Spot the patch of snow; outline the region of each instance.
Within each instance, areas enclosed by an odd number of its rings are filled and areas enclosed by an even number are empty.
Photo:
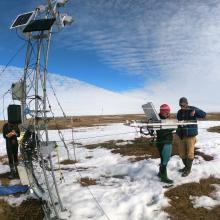
[[[167,214],[161,209],[169,204],[168,199],[164,196],[164,192],[168,189],[163,188],[166,184],[162,183],[157,176],[160,160],[158,159],[151,159],[139,161],[132,163],[129,160],[130,157],[122,156],[119,154],[113,154],[110,150],[102,148],[88,149],[83,147],[84,145],[101,143],[112,140],[124,140],[122,143],[131,141],[140,136],[134,128],[120,124],[110,124],[105,126],[99,126],[84,128],[74,128],[74,141],[79,144],[71,144],[72,140],[72,131],[69,129],[62,131],[69,148],[71,159],[75,159],[79,162],[75,164],[62,165],[62,167],[70,168],[73,170],[62,170],[66,182],[58,182],[61,198],[65,207],[72,213],[69,219],[84,220],[88,219],[99,220],[107,219],[106,214],[110,220],[118,219],[123,220],[149,220],[153,219],[158,220],[163,220],[168,219]],[[212,175],[220,179],[220,134],[207,132],[207,128],[220,125],[220,121],[201,121],[199,124],[199,134],[197,137],[197,146],[201,152],[213,156],[215,160],[206,161],[200,156],[196,157],[193,163],[192,171],[189,176],[183,178],[177,170],[182,167],[182,162],[178,155],[171,157],[168,166],[168,174],[170,178],[174,180],[174,187],[185,183],[194,182],[198,182],[202,178],[207,178]],[[210,198],[191,198],[195,205],[213,204],[220,199],[220,188],[217,187],[216,197]],[[88,177],[96,180],[97,184],[87,187],[83,187],[78,181],[83,177]],[[62,142],[58,142],[59,144],[60,160],[67,159],[67,154]],[[50,140],[59,140],[58,132],[54,131],[49,131]],[[4,140],[0,136],[0,143],[3,143],[1,150],[1,155],[5,154],[4,147]],[[57,158],[53,158],[56,168],[58,167]],[[0,165],[1,172],[6,168]],[[57,171],[55,176],[59,176],[59,171]],[[76,168],[80,169],[76,173]],[[206,201],[202,204],[201,200]]]
[[[214,200],[213,198],[206,196],[196,197],[190,196],[190,201],[191,199],[194,208],[198,208],[202,207],[210,210],[214,208],[216,206],[220,204],[220,201]]]

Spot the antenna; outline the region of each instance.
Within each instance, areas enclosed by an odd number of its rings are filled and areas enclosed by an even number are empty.
[[[59,12],[59,8],[65,6],[68,0],[57,0],[53,1],[47,0],[48,5],[40,5],[33,11],[18,15],[17,17],[11,26],[11,29],[18,29],[27,39],[27,45],[25,61],[24,72],[22,81],[13,85],[13,99],[21,101],[22,127],[24,134],[21,144],[21,153],[24,165],[28,174],[29,184],[34,193],[41,199],[46,202],[48,209],[44,208],[45,218],[50,219],[55,218],[60,219],[62,214],[65,210],[59,194],[58,186],[54,172],[54,167],[52,157],[53,151],[57,146],[56,142],[49,140],[48,127],[48,120],[50,119],[48,116],[49,110],[47,110],[47,84],[48,64],[50,44],[52,36],[52,29],[56,28],[60,31],[66,24],[70,24],[73,20],[71,16],[65,14],[65,16],[61,17]]]

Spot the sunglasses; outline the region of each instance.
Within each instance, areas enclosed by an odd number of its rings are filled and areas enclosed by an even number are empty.
[[[180,107],[185,108],[187,107],[187,104],[180,104]]]

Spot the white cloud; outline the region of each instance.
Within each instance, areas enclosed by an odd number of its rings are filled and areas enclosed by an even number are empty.
[[[79,81],[75,79],[55,74],[49,74],[49,79],[54,89],[58,99],[64,111],[68,115],[96,115],[117,114],[142,113],[141,105],[142,105],[144,101],[140,99],[136,98],[129,97],[129,96],[110,91]],[[0,93],[1,103],[3,103],[3,94],[10,88],[12,83],[18,81],[21,76],[22,76],[23,70],[19,68],[13,67],[9,67],[4,73],[4,81],[1,81]],[[51,88],[50,83],[48,83],[48,97],[53,110],[56,116],[62,115],[62,112],[58,105],[55,97]],[[11,93],[5,96],[5,101],[4,105],[0,111],[0,118],[3,118],[3,107],[6,119],[7,117],[7,107],[9,103],[12,104]],[[0,66],[0,72],[3,67]]]
[[[147,100],[152,100],[157,103],[168,101],[176,110],[179,97],[184,96],[188,96],[191,101],[191,104],[198,105],[210,111],[219,111],[220,105],[218,99],[217,93],[220,81],[220,21],[220,4],[218,0],[206,1],[161,1],[156,0],[146,1],[119,1],[115,0],[107,1],[95,0],[97,1],[88,1],[81,5],[76,5],[79,10],[71,12],[76,16],[76,22],[71,29],[64,33],[67,39],[65,45],[74,50],[80,49],[85,50],[95,49],[103,61],[108,65],[118,70],[122,70],[130,74],[136,74],[141,75],[146,82],[146,86],[135,91],[130,91],[126,94],[140,95]],[[154,78],[155,80],[148,80]]]
[[[70,12],[75,18],[75,23],[59,34],[55,36],[54,40],[58,40],[62,39],[62,44],[59,43],[60,47],[65,47],[71,50],[95,50],[103,62],[112,67],[125,73],[138,75],[142,77],[145,83],[144,88],[140,88],[132,91],[124,91],[124,94],[135,97],[138,97],[147,101],[153,101],[158,106],[164,102],[171,103],[172,109],[177,110],[178,106],[178,99],[182,96],[187,96],[191,104],[202,108],[207,111],[219,111],[220,107],[219,97],[217,94],[220,81],[220,21],[220,3],[216,0],[207,1],[203,0],[177,1],[164,1],[152,0],[148,1],[140,0],[136,1],[120,0],[112,0],[108,1],[98,0],[92,0],[82,2],[77,0],[71,3]]]

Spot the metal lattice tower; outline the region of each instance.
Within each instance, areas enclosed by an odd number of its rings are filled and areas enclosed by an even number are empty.
[[[67,2],[67,0],[57,0],[55,1],[47,0],[47,5],[42,5],[38,7],[32,12],[18,16],[11,28],[18,28],[27,40],[27,46],[24,71],[22,82],[22,96],[20,97],[22,113],[22,127],[25,132],[21,147],[21,152],[23,160],[28,176],[31,187],[37,196],[42,200],[45,205],[43,206],[46,218],[49,219],[53,218],[57,219],[61,219],[60,213],[64,212],[65,210],[60,197],[52,157],[53,152],[56,147],[56,142],[49,140],[48,129],[48,119],[47,115],[49,111],[47,109],[47,85],[48,63],[50,45],[52,34],[52,29],[56,29],[60,31],[66,24],[72,23],[72,17],[65,14],[58,13],[60,7],[63,7]]]

